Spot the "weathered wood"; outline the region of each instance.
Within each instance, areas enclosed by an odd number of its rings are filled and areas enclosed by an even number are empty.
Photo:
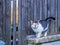
[[[38,20],[36,18],[37,14],[36,13],[37,2],[38,1],[34,0],[34,21]]]
[[[34,1],[36,0],[31,0],[31,10],[30,8],[31,12],[31,15],[30,22],[32,20],[33,21],[35,21],[35,17],[34,12],[35,8],[34,7]],[[31,22],[30,23],[30,28],[31,28],[30,31],[31,29],[31,34],[35,34],[34,33],[31,27]]]
[[[5,15],[6,17],[5,10],[5,0],[3,0],[3,6],[2,4],[3,8],[3,12],[2,16],[3,14],[2,24],[3,22],[2,26],[3,24],[2,29],[3,35],[2,33],[3,37],[2,35],[4,42],[6,39],[6,31],[5,33],[6,29],[5,30],[6,26],[6,21],[5,17],[6,19]]]
[[[51,2],[51,10],[50,8],[51,15],[49,16],[55,17],[55,0],[51,0],[52,4]],[[50,30],[51,30],[51,34],[54,34],[55,33],[54,26],[55,25],[54,22],[56,21],[51,21]]]
[[[3,5],[3,0],[0,0],[0,39],[2,39],[3,35],[2,37],[3,33],[2,34],[3,30],[2,32],[2,27],[3,23],[2,25],[3,21],[2,23],[3,15],[3,9],[2,11],[3,7],[2,9]]]
[[[27,12],[27,8],[25,8],[25,15],[26,23],[25,21],[26,25],[25,26],[26,34],[28,34],[28,17]],[[26,6],[26,1],[28,0],[25,0],[25,5],[23,6]]]
[[[25,28],[26,22],[26,20],[25,9],[26,6],[25,5],[25,1],[23,0],[22,0],[22,4],[21,5],[25,7],[22,7],[21,6],[22,10],[21,8],[22,12],[22,17],[21,15],[22,23],[22,31],[21,29],[22,33],[22,45],[27,45],[27,43],[25,39],[26,34],[27,36],[26,32],[26,28],[25,30],[26,26]]]
[[[40,20],[42,20],[42,0],[40,0]]]
[[[47,1],[48,5],[47,3],[47,7],[48,13],[47,11],[48,15],[48,18],[51,14],[51,0],[49,0]],[[48,34],[51,34],[50,26],[51,22],[49,22]]]
[[[44,37],[38,38],[32,37],[32,35],[28,36],[27,38],[28,44],[34,44],[41,43],[45,43],[55,41],[60,40],[60,34],[56,35],[53,35]]]
[[[48,11],[47,7],[48,3],[48,0],[45,0],[44,6],[45,18],[49,17],[48,16]]]
[[[19,39],[18,45],[22,45],[22,0],[18,0],[18,41]]]
[[[40,18],[40,0],[37,0],[37,4],[35,5],[37,5],[36,10],[36,14],[37,12],[36,17],[38,21]]]
[[[34,20],[34,0],[31,0],[31,10],[30,8],[31,12],[30,10],[31,16],[30,14],[31,19],[29,20]]]
[[[32,34],[31,33],[30,29],[31,31],[30,25],[31,13],[31,0],[27,0],[26,4],[27,2],[26,6],[27,4],[27,9],[28,21],[27,19],[28,27],[28,34]]]
[[[6,8],[5,13],[5,20],[6,18],[5,22],[6,26],[5,24],[5,29],[3,29],[7,31],[5,31],[6,35],[6,45],[11,45],[11,37],[10,39],[11,35],[10,34],[11,30],[11,26],[10,28],[11,24],[10,22],[11,10],[11,0],[5,0],[5,6],[6,4],[5,10]]]
[[[13,45],[16,45],[16,0],[13,0]]]
[[[58,31],[60,34],[60,0],[57,0],[57,7],[56,5],[57,9],[57,13],[58,17],[57,15],[58,22],[57,20],[58,26]]]
[[[58,11],[58,0],[55,0],[55,7],[56,13],[55,11],[56,16],[56,20],[55,27],[55,33],[59,33],[58,26],[59,28],[58,23],[58,19],[59,21],[58,16],[59,18]]]
[[[45,6],[44,3],[45,5],[45,0],[42,0],[42,19],[45,19],[45,13],[44,8],[45,10]]]

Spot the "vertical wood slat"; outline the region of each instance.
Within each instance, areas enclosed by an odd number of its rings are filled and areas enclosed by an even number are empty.
[[[55,4],[54,6],[55,2],[55,0],[51,0],[51,7],[50,12],[51,10],[51,15],[49,16],[56,17],[54,16],[55,14],[55,10],[54,12],[55,8]],[[50,31],[51,29],[51,34],[54,34],[55,33],[54,26],[54,21],[51,21],[50,29],[51,27]]]
[[[38,21],[40,17],[40,0],[37,0],[37,7],[36,11],[37,15],[36,13],[37,17],[36,15]]]
[[[5,30],[6,26],[6,21],[5,17],[6,19],[5,14],[5,0],[3,0],[3,17],[2,22],[3,20],[2,24],[3,22],[2,26],[3,24],[2,29],[2,34],[3,32],[2,36],[4,41],[6,40],[6,31],[5,33],[6,29]]]
[[[26,20],[25,24],[26,36],[28,35],[28,12],[27,14],[28,10],[27,8],[23,8],[25,9],[25,22]],[[25,0],[25,7],[27,3],[27,0]],[[29,44],[27,42],[26,40],[26,44]]]
[[[25,22],[26,24],[26,19],[25,15],[26,17],[25,12],[25,10],[26,6],[24,9],[25,4],[24,6],[25,3],[25,2],[26,1],[22,0],[22,6],[24,7],[20,7],[22,8],[22,45],[27,45],[26,40],[25,38],[27,34],[26,35],[25,24],[26,26]]]
[[[27,16],[28,18],[27,13],[27,9],[25,8],[26,2],[28,0],[25,0],[24,2],[25,6],[24,4],[25,14],[25,22],[26,20],[25,24],[26,36],[28,32],[27,30],[28,30],[27,26],[28,28],[27,23]]]
[[[56,23],[55,26],[56,24],[55,29],[56,33],[60,32],[58,30],[58,0],[55,0],[56,4],[55,8],[56,6]]]
[[[57,34],[57,17],[56,19],[57,13],[57,2],[58,1],[54,0],[54,15],[51,16],[55,17],[56,20],[52,23],[54,23],[53,27],[54,25],[54,33]],[[52,10],[52,12],[53,12],[53,11]]]
[[[25,13],[26,17],[25,15],[26,21],[26,34],[28,34],[28,12],[27,14],[28,10],[29,9],[25,8]],[[25,0],[25,5],[26,7],[27,0]]]
[[[55,17],[56,20],[56,0],[54,0],[54,14],[55,16],[51,15],[54,17]],[[56,34],[57,33],[55,27],[56,29],[56,25],[54,20],[53,22],[53,27],[54,25],[53,29],[54,27],[53,31],[54,29],[54,34]]]
[[[36,8],[37,6],[36,5],[37,1],[35,0],[34,1],[34,21],[38,20],[36,18]]]
[[[2,35],[2,16],[3,18],[2,13],[3,15],[2,10],[3,5],[2,7],[2,1],[0,0],[0,38],[1,40],[3,36]]]
[[[26,35],[28,35],[28,12],[27,14],[28,10],[29,9],[25,8],[25,12],[26,24],[26,28],[25,26],[26,31]],[[25,7],[27,3],[27,0],[25,0]],[[27,42],[27,44],[28,44],[28,43]]]
[[[13,0],[13,45],[16,45],[16,0]]]
[[[44,9],[45,5],[44,7],[45,0],[42,0],[42,19],[45,19],[45,14]]]
[[[47,3],[48,3],[47,7],[48,13],[48,18],[51,14],[51,0],[48,0]],[[50,28],[51,30],[50,26],[51,22],[49,20],[49,25],[48,34],[52,33],[51,32],[51,31]]]
[[[48,11],[48,18],[51,14],[51,0],[48,0],[47,4],[48,3],[47,7]]]
[[[10,28],[11,24],[10,22],[11,10],[11,0],[5,0],[6,4],[5,10],[6,8],[5,12],[6,12],[5,18],[6,16],[6,45],[11,45],[11,35],[10,34],[11,30],[11,26]],[[8,38],[7,39],[7,37],[8,37]]]
[[[22,22],[21,23],[22,19],[21,17],[22,13],[22,6],[21,8],[22,4],[22,0],[18,0],[18,35],[19,33],[18,37],[18,41],[19,39],[18,45],[22,45],[22,26],[21,28],[22,24],[21,26]]]
[[[40,0],[40,20],[42,20],[42,0]]]
[[[30,11],[31,15],[31,19],[29,20],[34,20],[34,8],[33,10],[34,6],[34,0],[31,0],[31,13]]]
[[[33,0],[30,0],[30,20],[32,19],[31,16],[34,17],[32,16],[32,6],[33,5],[32,2]],[[32,32],[31,32],[31,22],[28,20],[28,24],[30,28],[29,30],[30,30],[30,34],[32,34]],[[31,4],[32,4],[32,5]]]
[[[30,28],[31,28],[31,23],[31,21],[30,23],[31,20],[34,21],[34,0],[31,0],[31,6],[30,11],[31,9],[30,14],[31,12],[30,16],[30,21],[29,20],[30,24]],[[35,34],[34,33],[32,30],[32,29],[30,29],[30,32],[31,34]]]
[[[57,22],[58,23],[58,31],[60,35],[60,0],[57,0],[57,13],[56,14],[58,14],[56,15],[57,16],[57,21],[59,21]],[[58,16],[57,15],[58,15]]]
[[[48,0],[45,0],[45,9],[44,10],[45,14],[45,18],[49,17],[48,16],[48,11],[47,7],[48,3],[47,4]]]
[[[31,0],[27,0],[26,4],[27,2],[26,6],[27,5],[26,9],[27,7],[27,11],[28,21],[27,19],[28,27],[28,34],[32,33],[30,31],[30,23],[31,11]]]

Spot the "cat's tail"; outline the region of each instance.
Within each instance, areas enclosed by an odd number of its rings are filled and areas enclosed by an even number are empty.
[[[51,20],[49,19],[55,20],[55,17],[48,17],[44,20],[48,21],[46,20]]]

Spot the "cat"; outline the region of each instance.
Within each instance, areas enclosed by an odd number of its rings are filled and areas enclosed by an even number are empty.
[[[42,20],[41,20],[34,22],[31,20],[31,26],[32,30],[36,33],[36,37],[39,38],[43,35],[41,34],[44,33],[44,36],[47,36],[48,29],[49,23],[48,25],[50,19],[51,20],[55,20],[55,18],[53,17],[47,17],[46,19]]]

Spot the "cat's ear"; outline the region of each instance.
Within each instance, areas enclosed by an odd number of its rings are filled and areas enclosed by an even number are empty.
[[[33,21],[31,19],[31,24],[33,24]]]

